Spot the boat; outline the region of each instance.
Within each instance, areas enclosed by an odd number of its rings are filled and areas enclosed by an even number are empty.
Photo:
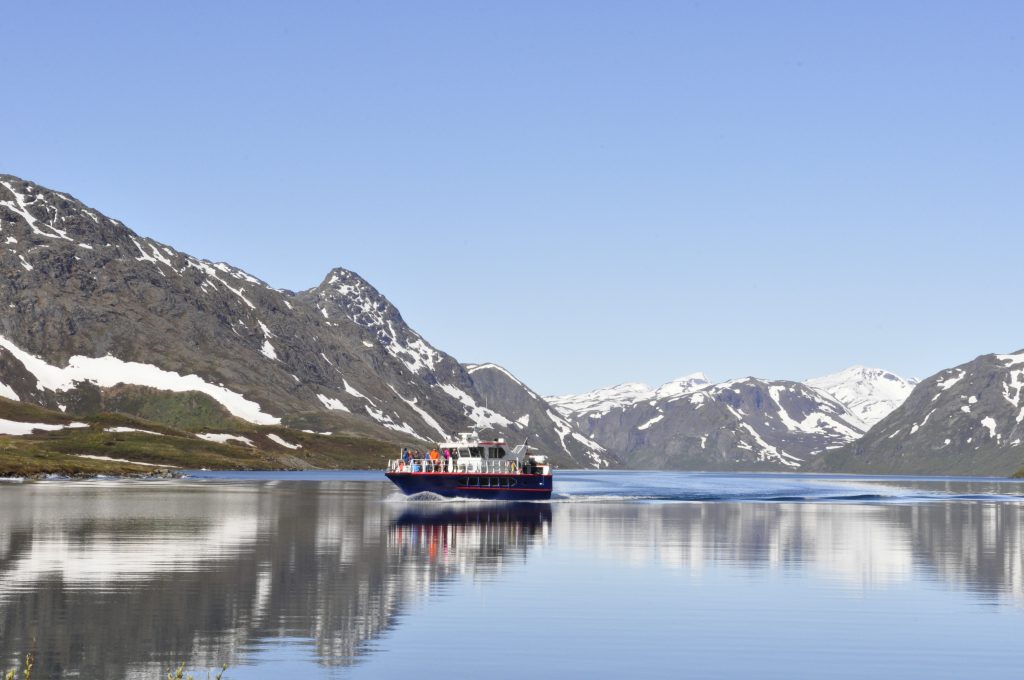
[[[547,458],[525,443],[511,448],[503,439],[483,440],[475,433],[460,433],[454,441],[440,442],[427,453],[403,448],[401,457],[388,462],[386,476],[407,495],[428,492],[442,496],[494,500],[544,500],[550,498],[552,491],[552,468]]]

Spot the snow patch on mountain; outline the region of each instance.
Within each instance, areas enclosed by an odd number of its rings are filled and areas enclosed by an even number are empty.
[[[351,412],[342,401],[336,398],[332,398],[322,394],[317,394],[318,398],[325,407],[330,410],[336,410],[346,412]]]
[[[135,432],[159,436],[165,436],[163,433],[125,426],[116,426],[114,427],[109,427],[104,429],[105,432],[112,433],[124,433]]]
[[[392,391],[421,417],[425,423],[437,432],[444,441],[448,436],[444,429],[434,417],[418,405],[418,400],[414,398],[410,400],[405,397],[392,387]]]
[[[480,430],[498,426],[507,427],[513,422],[504,416],[478,404],[471,396],[464,391],[454,386],[445,384],[439,384],[435,386],[463,404],[466,410],[466,414]]]
[[[409,435],[421,440],[427,439],[420,435],[409,425],[403,421],[401,422],[395,420],[389,415],[383,412],[383,410],[369,405],[364,407],[368,414],[381,425],[389,429]]]
[[[273,360],[277,360],[277,355],[275,350],[269,339],[265,339],[260,351],[263,355],[269,359]]]
[[[288,442],[276,434],[272,433],[266,435],[270,440],[283,447],[293,450],[301,449],[303,447],[299,444],[293,444]]]
[[[373,404],[373,401],[353,387],[343,378],[342,383],[345,392],[353,396],[367,401]]]
[[[197,437],[208,441],[212,441],[218,443],[226,443],[236,441],[251,447],[255,447],[254,442],[250,439],[243,436],[224,433],[202,433],[196,435]]]
[[[51,431],[66,429],[89,427],[86,423],[76,422],[65,424],[55,424],[31,423],[0,419],[0,434],[5,435],[14,435],[19,436],[32,434],[34,430]]]
[[[4,383],[0,383],[0,396],[14,401],[20,401],[19,397],[15,391]]]
[[[193,374],[183,375],[148,364],[123,361],[110,355],[96,358],[77,355],[70,358],[68,366],[64,367],[53,366],[42,359],[23,350],[1,335],[0,346],[8,350],[37,379],[37,388],[41,390],[64,391],[73,389],[76,382],[91,382],[101,387],[112,387],[119,384],[140,385],[173,392],[196,391],[206,394],[226,408],[231,414],[255,424],[280,424],[280,419],[263,412],[261,406],[238,393],[208,382]]]
[[[637,430],[645,430],[664,419],[664,413],[660,413],[637,427]]]

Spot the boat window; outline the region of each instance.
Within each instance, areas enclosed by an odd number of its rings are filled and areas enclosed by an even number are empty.
[[[516,478],[511,478],[510,482],[510,486],[514,487],[517,486],[517,482],[518,483]]]
[[[469,455],[473,457],[479,457],[477,458],[483,457],[483,447],[471,447],[469,450]]]
[[[500,458],[504,458],[506,454],[506,450],[502,447],[498,447],[498,448],[494,450],[496,451],[495,457]]]

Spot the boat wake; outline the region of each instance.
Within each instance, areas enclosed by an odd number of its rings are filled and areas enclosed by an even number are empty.
[[[751,502],[772,503],[820,503],[899,504],[960,501],[1009,502],[1024,502],[1024,486],[999,480],[977,482],[902,479],[882,480],[875,478],[830,478],[790,475],[784,475],[648,472],[595,473],[566,471],[558,475],[551,503]]]

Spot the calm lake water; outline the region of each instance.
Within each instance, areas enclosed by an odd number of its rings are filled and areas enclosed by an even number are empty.
[[[190,480],[0,483],[0,659],[5,669],[34,644],[39,661],[35,678],[162,678],[176,662],[203,669],[229,663],[225,678],[556,677],[962,678],[1024,676],[1024,485],[993,480],[821,477],[778,475],[559,472],[553,502],[516,504],[404,499],[378,473],[214,474]]]

